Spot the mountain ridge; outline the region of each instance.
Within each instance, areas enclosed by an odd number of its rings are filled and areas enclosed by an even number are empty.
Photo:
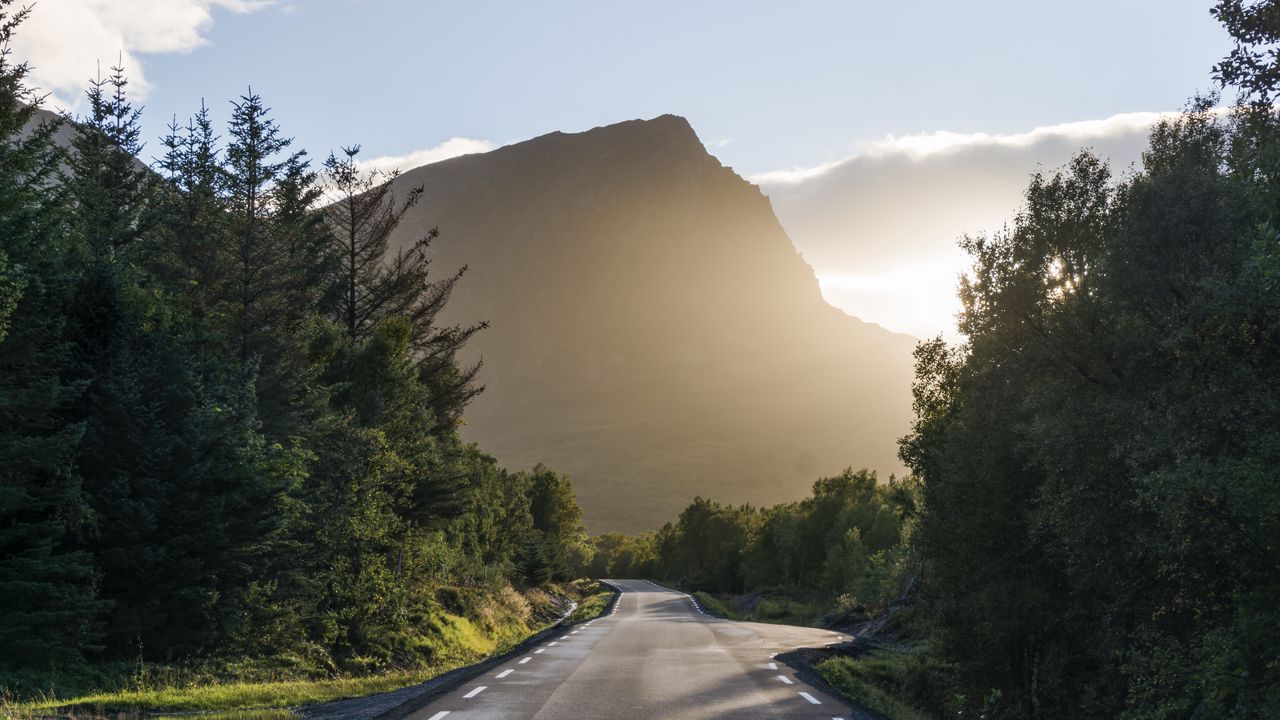
[[[893,447],[909,421],[910,353],[916,340],[849,315],[823,300],[817,278],[779,224],[767,196],[708,152],[686,119],[668,114],[569,133],[558,131],[482,153],[460,156],[406,171],[395,181],[397,193],[424,184],[423,201],[408,213],[392,244],[404,245],[436,225],[443,231],[431,250],[441,272],[469,266],[444,316],[450,322],[490,321],[491,327],[474,338],[463,359],[485,361],[480,380],[488,389],[473,403],[463,434],[512,467],[545,462],[573,477],[591,529],[638,531],[671,517],[696,493],[731,502],[770,503],[803,497],[814,479],[849,465],[901,472]],[[862,412],[884,417],[884,428],[857,421]]]

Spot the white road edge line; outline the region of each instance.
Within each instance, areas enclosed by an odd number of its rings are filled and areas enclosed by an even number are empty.
[[[777,664],[774,662],[769,662],[767,666],[769,670],[777,670]]]
[[[785,684],[789,685],[793,684],[793,681],[787,677],[783,675],[778,675],[777,678]]]
[[[802,691],[798,694],[810,703],[816,705],[822,704],[821,701],[816,698],[810,694]]]
[[[509,675],[513,672],[513,669],[507,669],[496,675],[495,677],[500,679],[505,677]]]

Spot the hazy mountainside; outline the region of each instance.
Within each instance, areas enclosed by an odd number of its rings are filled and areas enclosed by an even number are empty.
[[[708,154],[685,119],[668,115],[574,134],[554,133],[480,155],[465,156],[411,170],[396,180],[400,194],[421,183],[427,187],[423,201],[407,215],[395,241],[403,245],[437,225],[443,234],[433,247],[440,272],[470,266],[445,313],[455,323],[489,320],[492,326],[472,340],[463,359],[484,359],[481,381],[488,387],[467,412],[464,434],[511,468],[544,462],[571,475],[591,530],[642,531],[672,517],[696,494],[732,502],[772,503],[804,497],[814,477],[850,466],[899,471],[895,440],[908,430],[912,339],[850,317],[823,302],[813,271],[798,254],[760,191]]]

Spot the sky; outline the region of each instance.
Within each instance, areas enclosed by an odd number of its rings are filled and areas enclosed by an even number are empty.
[[[124,63],[153,139],[174,116],[182,121],[206,101],[220,121],[250,87],[268,103],[285,132],[316,157],[357,142],[370,165],[405,168],[538,136],[671,113],[687,117],[710,152],[763,189],[796,245],[816,271],[828,301],[863,319],[921,337],[954,333],[954,283],[966,262],[955,246],[960,235],[991,232],[1015,214],[1030,172],[1060,168],[1081,146],[1092,146],[1122,170],[1137,160],[1150,122],[1212,86],[1209,68],[1230,48],[1226,33],[1211,19],[1207,0],[1003,0],[891,2],[887,0],[571,2],[384,0],[39,0],[13,47],[53,106],[80,111],[84,84],[102,67]]]

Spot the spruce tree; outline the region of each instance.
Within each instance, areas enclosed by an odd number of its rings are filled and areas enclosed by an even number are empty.
[[[227,289],[229,334],[241,362],[245,364],[265,350],[274,331],[280,329],[282,317],[288,310],[287,293],[282,293],[281,280],[288,276],[288,249],[275,231],[272,192],[287,164],[281,155],[293,141],[284,137],[261,98],[251,91],[234,104],[229,129],[230,142],[225,152],[226,192],[230,224],[229,242],[232,265]]]
[[[182,298],[193,323],[192,331],[207,335],[210,329],[205,321],[213,313],[218,312],[230,265],[229,226],[223,190],[225,183],[217,137],[207,108],[202,101],[199,111],[183,127],[173,120],[161,142],[166,152],[155,162],[166,183],[160,206],[161,222],[155,245],[148,254],[150,269],[165,286]]]
[[[483,322],[467,326],[443,326],[436,319],[445,306],[455,286],[467,270],[466,266],[438,280],[432,276],[428,248],[440,233],[434,228],[408,246],[391,250],[389,241],[407,212],[422,198],[423,186],[412,187],[403,199],[396,198],[392,184],[399,172],[362,171],[356,160],[360,146],[343,147],[342,156],[331,154],[324,165],[330,192],[338,199],[325,210],[336,246],[339,298],[334,318],[344,330],[349,343],[355,344],[370,337],[378,324],[391,317],[404,317],[411,327],[410,348],[424,381],[432,390],[432,405],[438,420],[432,432],[447,433],[457,424],[463,408],[481,389],[474,384],[480,365],[460,369],[456,354],[473,334],[488,326]]]
[[[99,77],[92,81],[86,95],[89,113],[76,121],[68,181],[75,199],[75,216],[78,228],[96,262],[104,264],[115,263],[118,251],[136,241],[147,232],[148,203],[152,198],[152,173],[136,160],[143,149],[140,123],[141,109],[133,106],[127,95],[128,80],[122,67],[114,66],[106,78]]]
[[[66,422],[61,415],[79,396],[83,385],[65,380],[73,360],[73,348],[66,338],[66,310],[76,282],[76,269],[65,260],[69,252],[66,197],[57,187],[57,172],[64,155],[53,145],[54,124],[35,122],[39,98],[25,86],[27,66],[10,62],[10,39],[27,11],[10,11],[11,0],[0,0],[0,618],[0,670],[79,662],[94,643],[96,603],[89,555],[74,548],[73,539],[88,518],[73,459],[83,431],[80,425]]]

